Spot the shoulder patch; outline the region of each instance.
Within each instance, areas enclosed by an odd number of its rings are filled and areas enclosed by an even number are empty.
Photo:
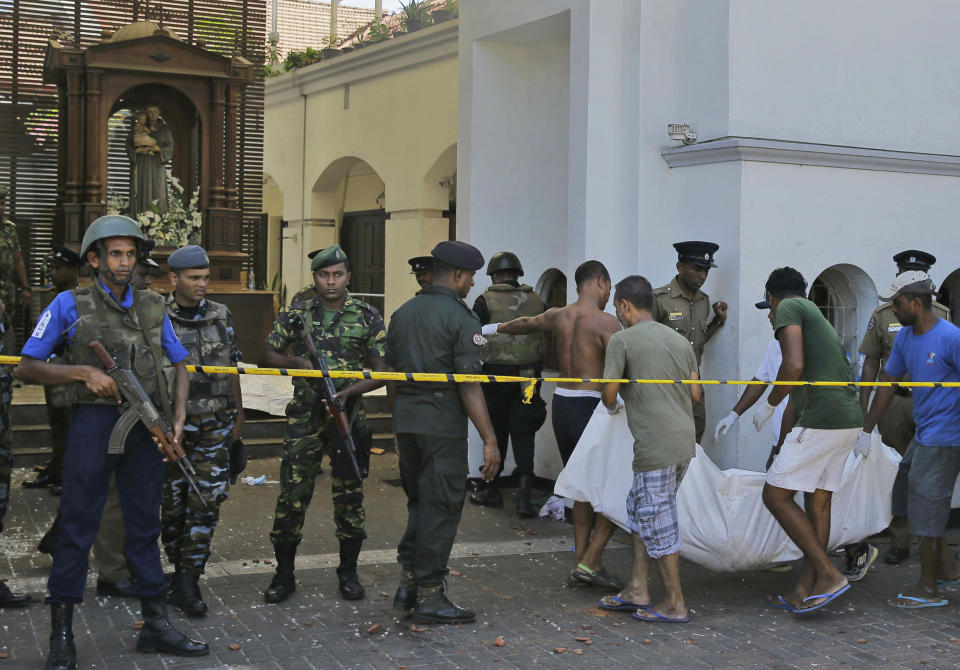
[[[871,318],[867,325],[867,331],[869,331],[873,329],[876,325],[876,319],[875,317],[871,317]]]
[[[473,343],[479,347],[484,345],[488,341],[479,333],[473,334]]]
[[[36,325],[34,330],[30,336],[38,339],[42,338],[49,323],[52,318],[52,314],[50,310],[46,310],[41,316]]]

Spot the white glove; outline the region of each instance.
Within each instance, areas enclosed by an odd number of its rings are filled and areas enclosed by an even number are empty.
[[[608,414],[612,416],[618,414],[624,406],[623,402],[618,398],[615,407],[611,408],[605,406],[607,410]]]
[[[490,323],[482,326],[481,330],[481,334],[484,336],[496,335],[500,323]]]
[[[861,430],[861,432],[853,448],[854,454],[861,456],[865,458],[869,455],[872,444],[872,435]]]
[[[754,412],[752,419],[754,427],[757,432],[761,431],[762,428],[773,415],[776,409],[777,408],[765,400],[763,405]]]
[[[719,436],[725,434],[736,422],[739,418],[739,415],[734,411],[732,411],[716,425],[714,439],[717,440]]]

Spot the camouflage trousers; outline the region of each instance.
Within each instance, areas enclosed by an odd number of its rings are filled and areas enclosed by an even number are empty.
[[[237,413],[233,408],[208,414],[188,415],[184,430],[182,448],[196,470],[198,487],[210,503],[210,508],[204,507],[175,464],[168,463],[161,512],[161,540],[169,561],[192,573],[201,574],[208,559],[214,530],[219,521],[220,505],[228,497],[230,476],[229,441]]]
[[[12,399],[12,378],[8,368],[4,367],[0,369],[0,531],[3,527],[3,519],[8,508],[9,502],[12,465],[12,429],[10,408]]]
[[[317,409],[313,394],[298,392],[287,408],[287,431],[281,454],[280,493],[277,500],[271,540],[274,544],[301,542],[305,515],[313,495],[320,457],[324,454],[328,455],[332,466],[331,481],[334,517],[337,539],[366,539],[362,481],[356,478],[344,449],[340,447],[340,440],[335,426],[326,413]],[[367,427],[362,403],[358,401],[352,408],[352,434],[356,444],[361,471],[365,473],[368,465],[372,435]]]

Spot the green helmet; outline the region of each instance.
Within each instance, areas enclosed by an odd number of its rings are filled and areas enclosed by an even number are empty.
[[[95,241],[112,237],[130,237],[142,241],[147,240],[138,224],[131,218],[120,215],[108,215],[97,218],[87,229],[82,239],[80,255],[85,262],[87,252]]]
[[[486,274],[491,275],[498,271],[509,270],[518,272],[520,277],[524,274],[520,260],[513,252],[498,252],[491,257],[488,264]]]

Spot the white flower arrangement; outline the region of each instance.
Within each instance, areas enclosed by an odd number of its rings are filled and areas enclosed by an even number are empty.
[[[168,198],[168,210],[165,214],[158,211],[156,200],[152,202],[150,210],[140,213],[137,217],[137,221],[145,235],[155,241],[158,246],[179,247],[200,243],[202,231],[202,213],[199,209],[199,187],[193,193],[184,206],[184,188],[176,177],[170,176],[170,181],[173,188]]]

